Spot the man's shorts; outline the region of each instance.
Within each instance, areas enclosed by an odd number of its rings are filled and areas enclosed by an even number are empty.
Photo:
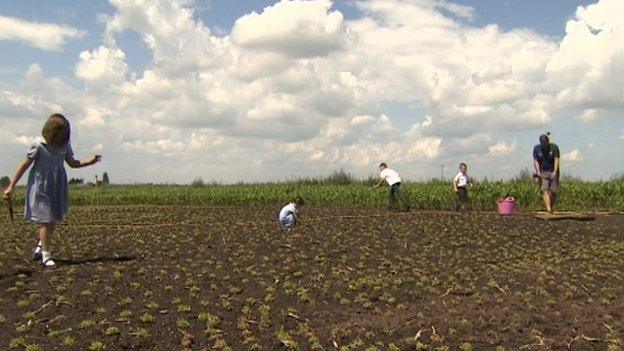
[[[543,192],[547,190],[555,194],[558,193],[558,177],[552,177],[552,172],[542,172],[541,175],[541,191]]]

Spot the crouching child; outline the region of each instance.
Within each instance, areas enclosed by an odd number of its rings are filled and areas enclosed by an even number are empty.
[[[289,229],[293,228],[300,220],[300,211],[304,205],[304,201],[302,197],[298,196],[293,199],[293,201],[286,205],[282,208],[279,214],[279,222],[282,228]]]

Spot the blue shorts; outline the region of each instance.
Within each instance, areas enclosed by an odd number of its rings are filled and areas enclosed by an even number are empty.
[[[280,221],[281,225],[287,228],[293,227],[295,224],[295,218],[294,214],[291,213],[282,218],[280,218]]]

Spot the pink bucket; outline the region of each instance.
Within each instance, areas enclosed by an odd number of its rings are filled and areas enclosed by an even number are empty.
[[[503,216],[505,216],[512,215],[515,209],[515,198],[511,197],[507,197],[507,198],[500,199],[498,202],[498,213]]]

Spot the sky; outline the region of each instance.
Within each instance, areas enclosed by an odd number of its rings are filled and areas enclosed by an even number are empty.
[[[532,165],[531,151],[541,133],[549,131],[562,152],[562,172],[588,179],[606,179],[624,169],[624,28],[619,14],[624,13],[624,0],[550,0],[497,1],[485,0],[281,0],[95,0],[86,2],[22,0],[0,2],[0,148],[0,175],[10,175],[38,137],[46,116],[59,111],[72,122],[72,145],[78,157],[103,154],[104,162],[93,168],[69,171],[70,177],[91,178],[107,170],[113,183],[187,183],[195,179],[224,182],[288,180],[294,177],[326,175],[339,168],[364,178],[375,173],[380,162],[386,162],[406,179],[421,180],[439,176],[443,165],[446,177],[452,176],[460,162],[467,162],[472,176],[505,179]]]

